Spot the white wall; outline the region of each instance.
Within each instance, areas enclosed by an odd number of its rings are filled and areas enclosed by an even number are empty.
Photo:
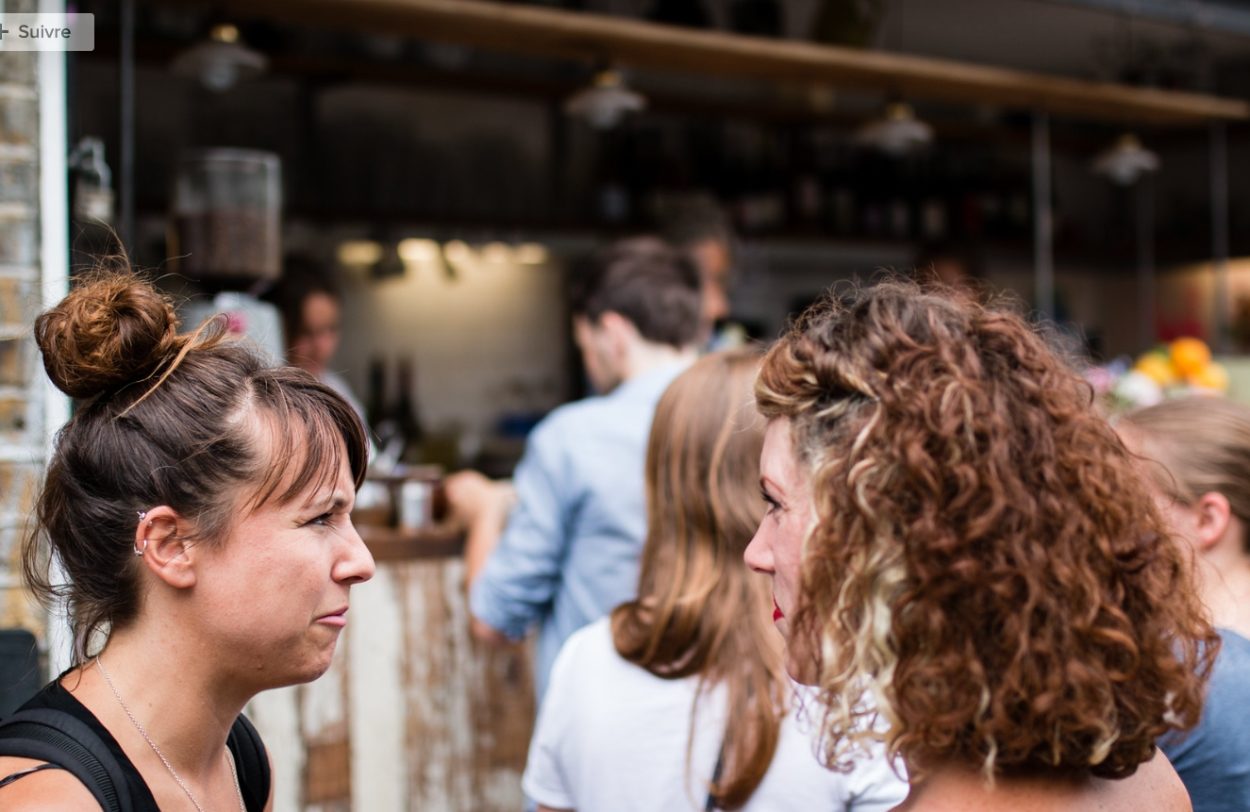
[[[374,280],[364,272],[349,272],[345,281],[344,338],[335,363],[363,400],[370,359],[384,358],[388,374],[393,377],[397,358],[411,356],[415,364],[418,405],[428,430],[455,425],[480,434],[488,433],[503,410],[548,409],[565,400],[568,326],[565,315],[563,270],[553,265],[489,264],[475,261],[460,269],[455,280],[434,266],[410,267],[405,276]]]

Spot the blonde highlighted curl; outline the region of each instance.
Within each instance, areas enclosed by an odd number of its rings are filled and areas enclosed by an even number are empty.
[[[980,767],[989,777],[1042,770],[1120,779],[1151,758],[1159,734],[1196,725],[1218,642],[1190,582],[1188,563],[1169,538],[1124,446],[1091,406],[1091,392],[1073,371],[1021,317],[959,295],[893,280],[815,305],[768,354],[756,387],[757,404],[766,418],[789,418],[796,451],[810,471],[817,521],[804,549],[801,602],[792,634],[819,641],[814,658],[824,716],[824,756],[830,765],[844,769],[866,738],[880,738],[917,773],[942,763]]]

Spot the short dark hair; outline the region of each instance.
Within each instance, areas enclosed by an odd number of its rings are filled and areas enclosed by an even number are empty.
[[[701,305],[701,282],[698,270],[690,259],[657,237],[637,237],[619,241],[598,252],[588,261],[574,268],[570,297],[570,307],[573,314],[597,321],[605,312],[615,312],[631,322],[646,341],[680,347],[690,345],[698,336]]]
[[[667,211],[660,213],[659,230],[665,239],[679,249],[686,250],[697,244],[711,240],[731,246],[733,242],[733,229],[722,208],[711,198],[697,196],[669,206]]]
[[[343,299],[341,288],[329,269],[324,263],[304,254],[291,254],[284,259],[282,275],[263,297],[277,307],[281,315],[287,345],[292,344],[302,328],[303,306],[306,299],[315,294],[323,294],[341,303]]]

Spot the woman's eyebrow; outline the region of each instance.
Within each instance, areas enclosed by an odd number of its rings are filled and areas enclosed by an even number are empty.
[[[304,507],[308,509],[331,510],[341,510],[345,508],[348,502],[347,497],[340,491],[336,491],[324,497],[314,496],[306,502]]]

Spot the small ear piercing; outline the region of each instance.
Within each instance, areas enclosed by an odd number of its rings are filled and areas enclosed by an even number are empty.
[[[148,539],[145,537],[142,541],[142,547],[136,546],[133,551],[135,556],[143,556],[146,550],[148,543]],[[147,514],[146,511],[139,511],[137,512],[140,522],[141,522],[145,519]]]

